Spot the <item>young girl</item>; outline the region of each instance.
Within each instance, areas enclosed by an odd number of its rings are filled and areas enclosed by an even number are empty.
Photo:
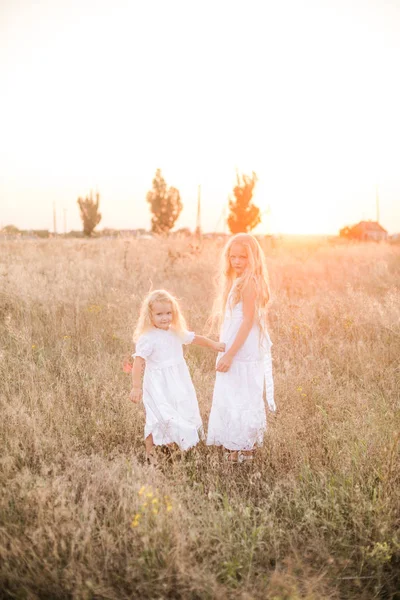
[[[264,381],[265,379],[267,400],[270,410],[275,411],[272,373],[271,344],[266,325],[266,316],[269,293],[268,277],[263,253],[257,240],[249,234],[237,234],[229,240],[223,252],[220,296],[213,311],[222,323],[220,340],[226,343],[226,352],[218,357],[216,369],[217,371],[208,431],[207,444],[223,446],[228,452],[226,458],[234,462],[252,459],[255,447],[263,443],[263,434],[266,428],[266,416],[263,398]]]
[[[145,429],[144,433],[147,462],[153,462],[153,447],[176,443],[180,449],[185,450],[197,444],[202,433],[202,424],[196,396],[187,365],[183,356],[182,345],[192,343],[222,352],[226,345],[187,331],[186,323],[176,299],[165,290],[155,290],[148,294],[143,302],[134,336],[136,343],[135,360],[132,372],[133,386],[130,397],[133,402],[138,403],[143,395],[146,417]],[[141,382],[143,373],[143,393]]]

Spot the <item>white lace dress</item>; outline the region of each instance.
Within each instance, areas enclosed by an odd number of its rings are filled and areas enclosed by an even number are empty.
[[[212,445],[221,445],[230,451],[243,450],[250,450],[263,443],[263,435],[266,429],[266,414],[263,393],[265,384],[267,401],[270,410],[275,411],[273,379],[272,374],[271,341],[268,334],[260,346],[260,330],[258,325],[254,324],[246,340],[235,356],[229,371],[225,373],[217,372],[208,427],[207,444]],[[226,343],[226,352],[232,346],[243,320],[243,303],[239,302],[231,310],[230,305],[232,290],[228,298],[225,316],[219,340]],[[217,362],[223,354],[219,353]]]
[[[183,451],[197,444],[202,436],[202,423],[195,391],[186,362],[184,358],[182,345],[192,343],[195,333],[186,331],[182,339],[172,330],[165,330],[154,328],[141,336],[136,345],[136,351],[133,357],[141,357],[146,361],[146,365],[143,386],[143,400],[146,416],[144,438],[152,434],[155,445],[162,445],[175,442]]]

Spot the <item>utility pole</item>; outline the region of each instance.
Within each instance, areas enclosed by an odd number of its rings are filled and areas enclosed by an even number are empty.
[[[54,201],[53,204],[53,232],[55,236],[57,233],[56,215],[56,205]]]
[[[222,232],[225,234],[227,231],[227,223],[228,209],[228,205],[224,204],[223,208],[216,225],[215,230],[216,234],[222,220]]]
[[[65,208],[63,209],[64,223],[64,234],[66,237],[67,229],[67,209]]]
[[[200,239],[202,233],[201,228],[201,186],[199,183],[198,187],[197,204],[196,230],[195,233]]]

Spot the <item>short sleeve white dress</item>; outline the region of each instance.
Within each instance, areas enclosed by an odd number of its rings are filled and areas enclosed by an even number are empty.
[[[184,358],[182,345],[191,343],[196,335],[192,332],[186,332],[182,338],[173,330],[165,330],[154,328],[141,336],[137,342],[134,357],[142,357],[146,362],[143,386],[143,400],[145,408],[146,418],[144,437],[146,438],[152,433],[154,445],[163,445],[175,442],[183,451],[197,444],[202,436],[202,423],[195,391],[186,362]]]
[[[265,382],[267,403],[271,411],[275,411],[271,349],[272,343],[268,334],[261,340],[259,327],[255,322],[246,340],[235,356],[229,371],[225,373],[217,372],[209,421],[207,440],[207,445],[220,445],[231,451],[250,450],[263,443],[263,436],[266,429],[266,414],[263,396]],[[241,301],[231,308],[232,289],[228,299],[219,341],[226,343],[226,352],[231,348],[243,320],[243,305]],[[219,353],[216,361],[223,355]]]

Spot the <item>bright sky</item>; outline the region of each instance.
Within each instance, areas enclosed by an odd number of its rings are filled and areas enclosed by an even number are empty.
[[[52,229],[53,201],[57,208],[58,230],[63,231],[63,218],[66,213],[68,230],[81,228],[76,198],[98,188],[103,219],[99,227],[127,228],[150,227],[150,213],[145,198],[156,168],[160,167],[168,184],[180,189],[184,209],[176,226],[195,228],[197,185],[202,184],[202,223],[204,231],[222,230],[222,212],[235,180],[235,168],[259,174],[255,203],[264,211],[271,207],[258,231],[290,233],[336,233],[341,226],[376,217],[376,185],[379,191],[381,223],[392,233],[400,230],[400,0],[160,0],[0,0],[0,227],[11,223],[21,228]]]

